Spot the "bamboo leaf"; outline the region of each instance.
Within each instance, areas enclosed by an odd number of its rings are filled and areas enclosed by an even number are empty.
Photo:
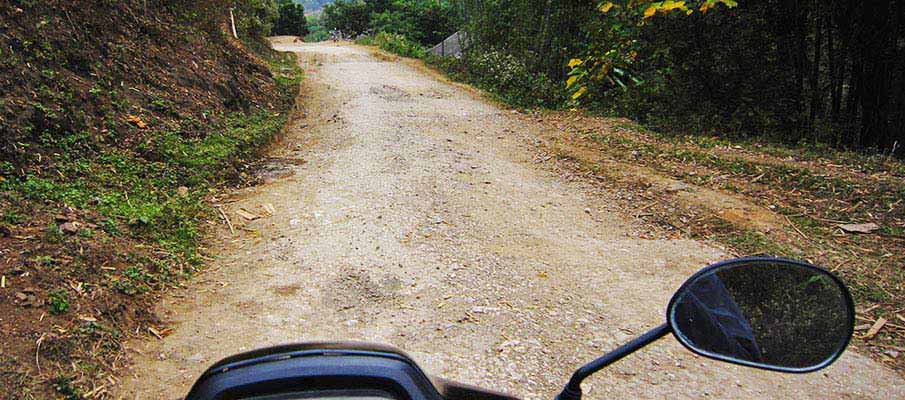
[[[579,77],[576,74],[575,76],[571,76],[567,81],[567,89],[570,89],[577,81]]]
[[[575,100],[583,96],[587,91],[587,87],[582,86],[572,95],[572,99]]]

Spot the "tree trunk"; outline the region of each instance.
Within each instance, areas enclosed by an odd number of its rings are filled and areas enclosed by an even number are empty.
[[[552,67],[549,63],[544,63],[543,60],[548,60],[555,57],[550,57],[552,36],[550,27],[551,23],[552,4],[552,0],[546,0],[542,24],[541,48],[537,55],[538,59],[535,63],[539,64],[543,64],[543,70],[548,74],[550,74]]]
[[[865,53],[862,61],[864,68],[858,93],[862,117],[860,133],[860,139],[856,145],[861,148],[887,145],[887,126],[886,119],[888,115],[887,105],[888,101],[888,49],[890,1],[886,0],[866,1],[861,27],[863,34],[860,41]]]
[[[814,52],[811,67],[811,99],[809,121],[809,125],[812,132],[815,128],[815,124],[817,116],[822,113],[821,107],[822,95],[822,90],[820,86],[820,71],[823,37],[822,20],[819,16],[819,10],[815,10],[815,37]]]
[[[826,18],[827,36],[827,56],[830,90],[830,119],[834,124],[838,122],[840,109],[842,82],[839,78],[839,67],[840,61],[837,53],[835,35],[839,31],[834,31],[833,26],[833,20],[829,14]]]

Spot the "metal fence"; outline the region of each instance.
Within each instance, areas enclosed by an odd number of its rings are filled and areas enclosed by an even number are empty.
[[[462,56],[463,50],[467,45],[467,35],[463,30],[455,33],[440,43],[429,50],[432,53],[440,57],[450,56],[458,58]]]

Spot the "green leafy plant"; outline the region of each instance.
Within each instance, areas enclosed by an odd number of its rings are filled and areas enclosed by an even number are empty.
[[[51,266],[54,264],[54,260],[52,256],[47,255],[44,255],[40,256],[35,256],[34,261],[40,265],[45,266]]]
[[[410,40],[405,35],[384,32],[380,32],[372,37],[363,37],[356,42],[364,45],[374,45],[388,52],[405,57],[414,58],[423,58],[427,52],[420,43]]]
[[[68,295],[64,289],[56,289],[49,292],[47,300],[50,312],[55,315],[60,315],[65,313],[69,311],[70,307],[70,301]]]
[[[58,376],[52,380],[52,384],[57,393],[63,396],[63,399],[68,400],[83,400],[82,393],[73,383],[71,378],[64,376]]]
[[[714,8],[720,3],[728,7],[736,7],[737,3],[731,0],[673,1],[641,1],[632,0],[628,1],[603,1],[598,6],[599,17],[592,20],[591,24],[595,25],[590,31],[601,37],[589,46],[584,57],[571,59],[568,65],[570,69],[567,87],[570,91],[572,100],[578,100],[595,90],[604,91],[617,87],[626,91],[630,85],[637,85],[643,82],[642,74],[634,68],[642,47],[638,40],[642,26],[657,15],[680,14],[691,15],[697,10],[703,13]]]
[[[428,63],[447,72],[455,79],[469,83],[489,92],[504,102],[521,107],[541,107],[556,108],[563,104],[566,94],[563,87],[545,74],[532,71],[524,61],[515,56],[499,51],[490,51],[480,52],[467,52],[461,59],[450,57],[438,57],[430,56],[426,57]]]

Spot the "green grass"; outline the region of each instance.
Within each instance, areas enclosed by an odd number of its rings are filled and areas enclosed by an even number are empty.
[[[54,213],[68,206],[101,217],[96,229],[81,228],[77,236],[84,239],[93,238],[100,232],[106,237],[125,237],[151,247],[161,256],[155,259],[138,258],[123,275],[107,277],[111,286],[127,294],[143,293],[174,280],[180,274],[169,271],[185,270],[184,266],[196,267],[200,262],[197,245],[200,234],[200,222],[213,212],[204,201],[208,190],[238,177],[240,165],[252,159],[284,126],[288,114],[261,108],[220,116],[218,124],[206,127],[206,135],[198,136],[197,124],[184,121],[192,133],[170,130],[148,133],[144,142],[128,148],[100,144],[84,132],[47,140],[60,150],[54,157],[51,169],[23,177],[0,175],[0,203],[12,205],[0,213],[0,222],[12,225],[26,223],[32,214],[38,212]],[[269,61],[283,99],[294,99],[302,75],[291,55],[273,54]],[[69,308],[64,292],[52,292],[48,302],[51,313],[63,313]],[[55,223],[45,229],[44,239],[52,243],[63,243],[69,240]],[[53,264],[53,260],[38,257],[37,262],[43,265]],[[188,195],[180,195],[179,187],[188,188]]]
[[[704,149],[720,147],[736,147],[744,150],[768,155],[781,158],[790,158],[794,160],[823,162],[830,161],[837,164],[843,164],[855,169],[868,173],[887,172],[900,176],[905,175],[905,163],[898,162],[882,154],[867,152],[858,152],[834,148],[824,143],[803,141],[793,144],[772,141],[768,138],[746,137],[723,137],[689,134],[678,134],[663,130],[653,129],[638,123],[616,123],[617,128],[645,133],[666,142],[677,145],[688,144]]]
[[[67,158],[57,166],[63,176],[28,176],[23,180],[7,179],[0,183],[0,192],[14,204],[58,204],[99,213],[104,219],[102,230],[116,235],[127,231],[132,237],[152,242],[168,252],[179,254],[189,261],[196,256],[195,244],[199,234],[198,223],[208,210],[203,198],[208,188],[216,186],[234,177],[237,172],[235,166],[253,157],[259,149],[280,131],[287,116],[265,111],[244,114],[235,114],[227,117],[224,124],[206,137],[199,139],[185,138],[177,132],[165,132],[158,136],[152,146],[157,158],[164,161],[151,161],[131,151],[113,148],[103,149],[95,158]],[[21,222],[28,209],[5,210],[4,220],[12,223]],[[52,239],[60,236],[55,226],[48,229],[48,238]],[[188,196],[180,196],[176,191],[181,185],[189,188]],[[92,230],[82,230],[82,236],[92,236]]]
[[[698,136],[689,136],[682,139],[660,137],[667,143],[661,144],[651,144],[620,136],[587,131],[579,134],[607,146],[612,153],[625,155],[637,150],[642,156],[642,160],[657,160],[665,156],[680,161],[710,168],[718,174],[728,173],[752,178],[760,176],[761,181],[787,188],[796,188],[810,192],[813,196],[823,199],[853,198],[858,190],[871,192],[870,197],[879,202],[891,203],[900,198],[905,198],[905,187],[887,182],[875,182],[869,185],[843,178],[818,174],[805,167],[789,165],[761,163],[740,158],[723,156],[709,153],[705,149],[720,146],[727,146],[731,143],[722,139],[707,138]],[[693,176],[678,176],[699,185],[710,180],[711,176],[703,174]],[[699,146],[703,143],[702,150],[691,149],[683,146],[688,138],[694,138],[691,144]],[[626,125],[621,128],[638,130],[637,125]],[[845,215],[828,215],[832,218],[846,218],[851,216]],[[734,186],[726,190],[739,191]],[[665,168],[666,173],[673,170]]]
[[[748,230],[744,230],[723,234],[717,234],[722,237],[720,241],[730,246],[741,254],[758,254],[782,257],[797,258],[801,257],[802,253],[790,247],[779,244],[768,235],[760,232]]]

